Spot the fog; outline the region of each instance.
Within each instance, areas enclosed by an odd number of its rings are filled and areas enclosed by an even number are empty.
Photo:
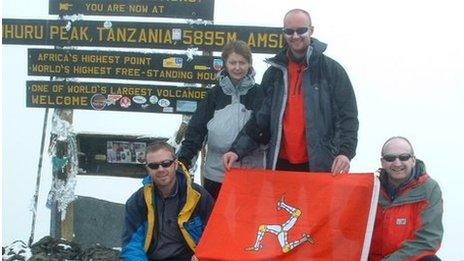
[[[464,260],[464,253],[461,246],[464,233],[462,201],[464,177],[459,167],[462,156],[464,125],[462,121],[464,93],[464,37],[462,33],[463,17],[457,1],[369,1],[365,0],[343,1],[272,1],[218,0],[215,4],[215,24],[280,27],[283,15],[290,9],[297,7],[309,10],[315,30],[313,36],[328,44],[326,54],[341,63],[350,77],[357,97],[360,125],[357,154],[352,163],[351,172],[373,172],[380,166],[379,155],[381,145],[389,136],[400,135],[410,138],[417,156],[425,162],[429,175],[438,181],[443,192],[445,233],[439,255],[443,260]],[[26,80],[49,78],[27,76],[27,46],[3,45],[2,72],[2,124],[2,233],[3,246],[17,239],[28,241],[32,214],[30,208],[35,188],[44,113],[45,109],[26,108]],[[75,110],[73,124],[76,132],[86,132],[147,135],[169,137],[176,131],[181,121],[180,115],[120,112],[83,111]],[[140,180],[125,178],[79,177],[75,194],[95,197],[122,203],[139,186]],[[4,0],[2,14],[4,18],[55,19],[57,16],[48,16],[48,1]],[[50,211],[44,206],[51,182],[50,158],[45,155],[41,182],[36,232],[36,240],[48,234]],[[253,58],[259,82],[266,67],[262,60],[270,55],[255,54]],[[50,121],[47,131],[47,140],[50,132]],[[89,15],[83,18],[93,20]]]

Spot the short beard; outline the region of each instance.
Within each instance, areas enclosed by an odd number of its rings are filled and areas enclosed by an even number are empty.
[[[289,50],[290,51],[289,53],[290,55],[289,56],[292,61],[298,62],[302,62],[304,59],[306,55],[306,51],[302,53],[297,53],[290,49]]]

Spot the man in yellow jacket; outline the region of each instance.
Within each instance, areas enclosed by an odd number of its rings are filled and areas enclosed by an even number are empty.
[[[213,207],[213,200],[210,194],[200,186],[192,182],[186,173],[178,170],[178,162],[176,161],[174,148],[165,142],[157,142],[148,146],[146,153],[146,167],[148,175],[143,182],[144,186],[132,195],[126,203],[125,225],[123,239],[122,257],[126,260],[162,260],[166,259],[185,260],[191,260],[196,246],[202,234]]]

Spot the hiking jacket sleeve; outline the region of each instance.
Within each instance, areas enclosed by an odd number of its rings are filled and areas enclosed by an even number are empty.
[[[177,155],[179,160],[184,163],[189,165],[185,167],[191,166],[191,160],[196,156],[198,152],[201,148],[207,134],[207,124],[212,117],[214,112],[215,103],[214,102],[215,97],[214,92],[215,88],[209,90],[205,99],[201,102],[199,104],[197,109],[190,120],[186,131],[185,138],[183,142],[180,150]]]
[[[443,234],[442,218],[443,208],[442,193],[437,183],[431,188],[429,199],[429,203],[425,209],[421,213],[422,224],[415,233],[415,238],[411,240],[407,240],[402,243],[400,248],[384,259],[390,261],[397,260],[417,260],[425,256],[434,255],[440,246]]]
[[[275,68],[269,68],[263,76],[261,87],[261,91],[264,98],[260,101],[258,110],[254,110],[250,118],[235,139],[230,149],[238,155],[240,159],[252,151],[258,148],[259,144],[267,144],[270,140],[270,117],[271,111],[274,80]]]
[[[339,136],[339,148],[338,155],[344,155],[351,159],[355,157],[358,139],[357,134],[359,126],[357,106],[355,94],[349,78],[346,72],[341,65],[329,57],[325,57],[328,64],[327,67],[329,76],[327,77],[333,89],[333,102],[336,113],[335,114],[338,120],[336,124],[336,136]]]
[[[125,211],[125,224],[123,234],[123,241],[121,255],[125,261],[134,261],[138,260],[141,261],[148,260],[146,253],[144,249],[144,245],[146,234],[147,227],[146,214],[146,210],[144,214],[145,204],[143,201],[143,194],[141,189],[131,196],[128,200],[126,204]]]

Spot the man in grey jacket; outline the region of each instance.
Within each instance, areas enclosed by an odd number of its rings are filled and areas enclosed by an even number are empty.
[[[257,147],[259,143],[268,143],[267,164],[268,169],[341,173],[349,171],[351,159],[355,156],[358,126],[356,98],[349,79],[345,71],[337,62],[323,54],[327,45],[311,37],[314,30],[309,13],[301,9],[292,9],[284,16],[284,34],[287,44],[280,53],[267,61],[270,65],[263,77],[262,86],[265,93],[265,99],[260,109],[254,113],[235,140],[230,149],[223,157],[224,163],[228,170],[235,162]]]

